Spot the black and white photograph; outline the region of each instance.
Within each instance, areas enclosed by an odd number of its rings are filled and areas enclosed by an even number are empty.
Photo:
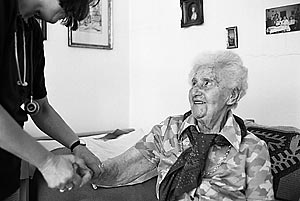
[[[232,26],[234,27],[230,27],[226,28],[227,32],[227,49],[239,48],[238,47],[238,37],[237,26]]]
[[[78,30],[74,31],[68,28],[68,45],[71,47],[94,48],[99,49],[106,49],[110,50],[113,48],[112,45],[112,0],[99,0],[99,3],[95,6],[90,6],[90,11],[87,17],[79,23]]]
[[[188,27],[196,25],[200,25],[203,24],[204,21],[203,16],[203,0],[182,0],[180,1],[182,13],[181,26],[182,27]]]
[[[156,1],[134,0],[0,0],[0,201],[255,201],[300,201],[300,30],[299,26],[300,0],[160,0]]]
[[[284,6],[267,9],[266,10],[266,34],[273,34],[291,32],[296,31],[300,31],[300,3],[298,4],[288,5]]]

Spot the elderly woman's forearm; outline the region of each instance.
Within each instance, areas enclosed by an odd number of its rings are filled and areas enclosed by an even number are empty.
[[[133,147],[128,150],[122,154],[116,157],[107,160],[103,162],[104,164],[104,171],[100,178],[94,184],[112,186],[123,185],[132,182],[140,176],[156,168],[156,165],[147,160],[138,150]]]

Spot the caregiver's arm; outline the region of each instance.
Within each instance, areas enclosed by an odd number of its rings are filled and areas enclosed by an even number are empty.
[[[34,115],[30,116],[38,128],[49,136],[56,140],[65,146],[68,147],[74,142],[80,139],[54,109],[49,103],[47,97],[38,100],[34,100],[39,103],[40,109],[38,113]]]
[[[47,159],[52,158],[53,154],[49,152],[32,138],[29,134],[26,133],[8,113],[0,104],[0,147],[13,154],[29,162],[35,166],[38,167],[46,163]]]
[[[69,148],[71,144],[72,144],[80,139],[60,116],[49,103],[47,97],[42,99],[36,100],[39,104],[40,108],[39,112],[31,117],[35,124],[44,132],[48,135],[56,140],[65,146]],[[77,146],[74,150],[75,155],[83,159],[88,167],[93,171],[93,179],[99,177],[102,171],[100,164],[101,163],[99,159],[84,146]]]
[[[74,173],[72,165],[74,163],[76,163],[83,167],[82,161],[72,155],[66,155],[58,156],[48,151],[32,137],[23,130],[4,108],[0,104],[0,147],[5,150],[13,154],[37,167],[42,173],[47,182],[49,187],[54,188],[60,188],[69,181],[75,181],[77,185],[86,183],[90,179],[86,177],[82,180],[78,175]],[[5,163],[5,159],[1,162]]]
[[[118,156],[107,160],[103,162],[104,166],[104,171],[98,180],[96,180],[95,184],[100,185],[113,186],[126,184],[134,180],[140,176],[156,168],[156,164],[152,163],[147,159],[145,158],[143,154],[134,147],[132,147],[126,151]]]

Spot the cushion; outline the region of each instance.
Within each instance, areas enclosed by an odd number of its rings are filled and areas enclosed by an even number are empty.
[[[271,160],[271,165],[273,177],[273,182],[275,197],[276,199],[292,201],[298,201],[300,197],[300,193],[299,189],[295,191],[295,186],[299,186],[300,182],[300,134],[299,129],[291,127],[268,127],[255,124],[251,124],[247,123],[247,130],[251,132],[266,142],[268,146]]]

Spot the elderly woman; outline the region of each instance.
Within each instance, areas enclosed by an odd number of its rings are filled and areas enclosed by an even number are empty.
[[[239,100],[246,94],[247,84],[247,71],[238,55],[229,51],[219,51],[200,56],[196,62],[190,74],[191,87],[189,93],[189,99],[191,110],[183,115],[169,117],[160,124],[153,127],[150,133],[142,138],[136,145],[117,157],[104,161],[104,171],[98,181],[97,185],[121,185],[132,181],[138,177],[156,168],[158,174],[157,185],[157,196],[164,201],[215,200],[273,200],[271,165],[268,150],[266,143],[247,131],[242,120],[231,112],[237,105]]]

